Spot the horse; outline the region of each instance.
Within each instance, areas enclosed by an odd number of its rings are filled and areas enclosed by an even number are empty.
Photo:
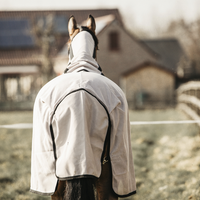
[[[96,25],[94,17],[89,15],[86,26],[78,28],[75,17],[71,16],[68,23],[69,40],[68,45],[69,63],[63,75],[54,79],[45,85],[37,95],[34,106],[33,128],[32,151],[31,186],[31,191],[36,193],[50,195],[52,200],[116,200],[120,197],[126,197],[136,193],[136,189],[134,171],[130,139],[130,123],[128,117],[128,107],[125,96],[121,89],[113,82],[110,79],[106,78],[97,62],[98,39],[95,33]]]
[[[102,171],[100,177],[95,179],[96,178],[83,178],[65,181],[59,181],[59,183],[56,191],[51,197],[52,200],[63,200],[61,199],[68,200],[107,200],[105,199],[112,200],[116,200],[119,198],[118,197],[114,192],[112,188],[112,180],[111,165],[109,161],[106,162],[101,164]],[[87,26],[81,28],[86,30],[91,33],[95,41],[94,56],[92,56],[96,59],[97,52],[98,48],[98,40],[95,34],[95,30],[96,26],[93,16],[89,15],[87,22]],[[69,20],[68,26],[69,34],[70,38],[68,42],[68,50],[71,54],[72,53],[70,50],[71,43],[73,39],[80,31],[80,30],[77,26],[76,20],[75,20],[74,16],[71,16]]]

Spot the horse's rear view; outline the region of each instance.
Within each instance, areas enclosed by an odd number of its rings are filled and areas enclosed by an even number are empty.
[[[31,191],[39,194],[50,195],[52,199],[91,200],[97,199],[102,200],[108,199],[113,200],[119,197],[126,197],[136,193],[136,189],[130,137],[130,127],[127,102],[121,89],[113,82],[104,76],[96,60],[98,45],[98,40],[95,34],[96,27],[94,18],[90,15],[87,21],[87,26],[79,29],[73,16],[69,19],[68,28],[70,37],[69,44],[69,63],[64,74],[50,81],[40,90],[35,101],[34,107],[33,128],[32,151],[31,184]]]

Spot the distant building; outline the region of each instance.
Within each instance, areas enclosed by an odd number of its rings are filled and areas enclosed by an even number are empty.
[[[177,85],[181,83],[188,73],[188,65],[186,61],[184,52],[176,39],[171,39],[141,40],[128,33],[124,26],[120,15],[117,9],[99,9],[95,10],[76,10],[54,11],[0,11],[0,79],[1,83],[0,94],[0,110],[20,108],[25,109],[32,108],[34,99],[39,89],[43,84],[41,74],[44,56],[44,48],[41,44],[43,40],[42,33],[37,30],[39,28],[45,28],[48,24],[48,16],[53,16],[53,28],[51,33],[48,37],[50,44],[48,59],[50,60],[57,75],[62,74],[68,63],[68,51],[66,43],[68,40],[67,22],[71,14],[75,16],[78,24],[83,25],[89,14],[91,14],[95,17],[97,25],[96,31],[99,41],[99,50],[97,53],[97,60],[103,70],[104,74],[120,86],[125,91],[130,108],[162,107],[171,104],[174,100],[174,92]]]
[[[44,59],[42,43],[43,43],[42,33],[38,31],[38,27],[42,29],[46,27],[48,23],[48,17],[53,16],[53,25],[52,34],[48,38],[50,41],[50,47],[48,59],[52,61],[60,50],[61,50],[68,40],[68,30],[67,25],[69,17],[73,14],[76,18],[78,23],[81,23],[83,19],[86,19],[90,13],[95,17],[97,17],[112,14],[120,21],[122,20],[117,9],[100,9],[96,10],[71,10],[37,11],[0,11],[0,110],[15,109],[32,109],[33,104],[36,94],[43,84],[43,81],[41,76],[42,64]]]
[[[97,31],[96,31],[99,41],[99,50],[97,53],[97,60],[103,70],[105,75],[116,83],[122,88],[126,95],[130,108],[162,107],[173,104],[174,102],[175,89],[179,79],[178,72],[181,60],[185,55],[181,47],[176,39],[148,40],[142,41],[129,34],[123,26],[113,15],[110,15],[102,17],[96,18]],[[63,49],[58,54],[55,60],[55,67],[59,75],[67,67],[68,55],[67,45],[65,45]]]
[[[144,40],[142,41],[150,48],[154,51],[158,58],[157,63],[164,68],[173,71],[176,76],[175,84],[175,88],[177,88],[180,84],[189,80],[193,74],[193,70],[190,61],[182,47],[177,39],[173,38],[166,38],[162,39],[158,39]]]
[[[166,106],[175,104],[175,89],[183,82],[184,82],[191,73],[191,69],[189,61],[185,53],[182,48],[177,39],[171,38],[166,38],[164,39],[157,39],[145,40],[141,41],[146,45],[153,51],[155,56],[157,57],[156,62],[147,62],[137,66],[133,67],[132,70],[124,74],[124,86],[125,90],[128,95],[127,98],[132,106],[136,108],[160,108]]]
[[[145,108],[162,108],[174,104],[175,79],[175,75],[173,71],[155,63],[147,62],[133,68],[125,73],[123,75],[122,87],[126,94],[127,98],[130,108],[140,109]]]
[[[9,109],[12,104],[7,103],[10,102],[16,102],[20,108],[22,101],[24,104],[24,100],[28,103],[23,106],[30,106],[28,101],[35,97],[36,87],[33,85],[38,83],[37,78],[40,71],[39,67],[40,63],[38,56],[36,56],[38,49],[36,45],[35,37],[31,32],[31,26],[30,21],[24,18],[20,19],[16,18],[12,18],[1,18],[0,21],[0,85],[1,83],[0,92],[0,106],[3,109]]]

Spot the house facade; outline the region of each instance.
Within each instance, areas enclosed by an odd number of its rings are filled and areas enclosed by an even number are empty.
[[[162,67],[174,72],[175,76],[176,74],[175,81],[175,88],[178,88],[182,83],[187,82],[191,78],[193,74],[193,70],[190,61],[179,42],[176,38],[163,38],[159,39],[155,39],[143,40],[144,43],[150,48],[154,51],[155,55],[157,55],[158,58],[157,63],[162,66]]]
[[[97,29],[96,33],[99,40],[99,50],[97,53],[97,61],[103,70],[104,74],[120,86],[126,95],[130,108],[134,109],[138,109],[150,107],[152,108],[170,106],[174,101],[174,96],[176,76],[174,69],[176,66],[167,65],[166,67],[160,60],[161,56],[153,50],[146,44],[142,41],[129,34],[123,26],[113,16],[109,15],[100,18],[96,18],[96,23]],[[59,53],[55,63],[55,68],[63,71],[67,66],[68,56],[67,47],[66,45],[60,53]],[[174,67],[172,69],[168,66]]]
[[[140,65],[136,67],[127,73],[123,74],[123,78],[121,81],[121,85],[126,95],[128,103],[130,108],[134,109],[151,108],[162,108],[171,105],[173,105],[174,101],[174,95],[175,77],[173,72],[155,63],[148,62]]]
[[[120,25],[117,20],[113,20],[98,33],[99,45],[99,50],[97,56],[97,60],[104,72],[107,77],[108,77],[120,86],[121,86],[120,80],[123,78],[123,74],[128,71],[143,63],[148,62],[156,62],[156,58],[151,50],[145,45],[128,33],[123,26]]]
[[[122,20],[117,9],[99,9],[97,10],[76,10],[28,11],[0,11],[0,110],[25,109],[32,109],[34,100],[38,91],[46,81],[42,75],[47,71],[53,71],[53,65],[54,59],[66,43],[68,40],[68,29],[67,24],[69,18],[72,14],[76,16],[78,23],[81,23],[83,19],[86,19],[90,13],[95,17],[97,17],[112,14],[120,21]]]
[[[0,11],[0,79],[1,83],[0,92],[0,110],[7,109],[27,108],[31,109],[36,95],[38,91],[45,82],[41,76],[45,68],[44,60],[52,70],[54,69],[56,75],[62,74],[68,63],[68,51],[66,43],[68,39],[67,21],[72,14],[75,16],[78,24],[82,26],[90,13],[95,17],[97,26],[96,33],[99,40],[99,50],[97,53],[97,61],[103,70],[104,74],[120,86],[125,93],[128,101],[131,108],[161,107],[171,104],[174,100],[174,94],[178,78],[182,70],[180,62],[184,54],[177,40],[141,40],[130,34],[123,25],[122,19],[117,9],[100,9],[96,10],[41,11]],[[41,31],[46,28],[52,19],[52,28],[47,37]],[[11,29],[6,31],[13,34],[6,34],[5,23],[10,24]],[[18,27],[18,31],[11,31],[12,27]],[[19,38],[14,40],[12,38]]]
[[[40,75],[40,68],[41,62],[37,55],[38,51],[39,50],[35,44],[35,39],[30,30],[30,24],[28,20],[24,19],[14,19],[0,19],[0,110],[7,110],[19,108],[21,107],[25,109],[32,107],[34,98],[38,91],[41,86]]]

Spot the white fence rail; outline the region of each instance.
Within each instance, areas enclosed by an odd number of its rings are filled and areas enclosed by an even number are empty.
[[[199,125],[200,127],[200,81],[196,82],[192,81],[194,82],[189,82],[185,84],[184,84],[177,89],[177,95],[178,107],[182,110],[192,118],[192,120],[180,121],[138,121],[130,122],[130,125],[147,125],[166,124],[193,124],[195,123]],[[32,124],[30,123],[23,123],[21,124],[16,124],[4,125],[0,125],[0,128],[21,129],[32,129]]]
[[[177,89],[177,95],[178,107],[182,110],[194,120],[199,121],[200,119],[200,81],[192,81],[185,84],[184,84]],[[200,123],[196,123],[199,125],[200,127]]]
[[[200,125],[200,120],[183,120],[181,121],[135,121],[130,122],[130,125],[155,125],[176,124],[196,124]],[[1,128],[8,129],[32,129],[33,127],[34,126],[30,123],[22,123],[20,124],[14,124],[4,125],[0,125],[0,130]]]

